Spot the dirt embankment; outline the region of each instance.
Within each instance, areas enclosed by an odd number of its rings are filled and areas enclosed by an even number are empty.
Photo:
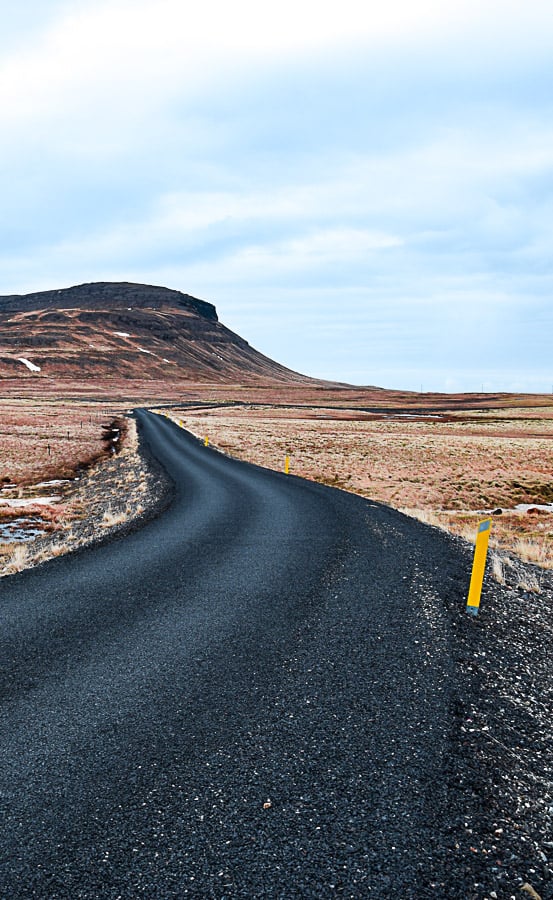
[[[138,527],[167,503],[172,488],[160,467],[139,445],[134,418],[119,418],[111,421],[104,429],[105,449],[69,479],[60,480],[60,484],[53,486],[58,492],[53,502],[46,506],[29,506],[25,512],[28,517],[33,519],[33,513],[41,515],[44,531],[33,540],[14,544],[0,544],[0,575],[7,575],[94,542],[102,541],[118,532]]]

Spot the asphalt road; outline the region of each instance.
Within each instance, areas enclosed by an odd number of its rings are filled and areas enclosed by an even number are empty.
[[[464,571],[451,543],[398,513],[349,494],[237,462],[212,451],[165,419],[138,411],[141,438],[175,481],[174,500],[166,511],[134,533],[0,581],[0,894],[1,898],[330,897],[456,897],[448,843],[455,811],[449,794],[452,730],[458,685],[450,651],[450,603],[461,601]]]

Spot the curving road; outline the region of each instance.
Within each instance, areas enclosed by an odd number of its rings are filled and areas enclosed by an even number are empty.
[[[451,731],[457,684],[450,651],[449,599],[461,601],[465,573],[450,542],[388,508],[339,491],[237,462],[210,450],[165,419],[137,411],[141,439],[175,482],[174,500],[165,512],[132,534],[0,581],[0,806],[2,818],[0,889],[1,898],[330,897],[449,897],[447,838],[453,813],[448,789]]]

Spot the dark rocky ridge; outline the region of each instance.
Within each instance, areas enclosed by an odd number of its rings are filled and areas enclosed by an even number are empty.
[[[80,308],[84,305],[88,308],[97,309],[124,307],[159,309],[169,306],[178,307],[189,310],[213,321],[218,321],[216,310],[213,304],[176,290],[163,287],[123,282],[119,283],[109,282],[94,282],[63,289],[36,292],[23,295],[14,295],[0,296],[0,311],[13,312],[22,312],[41,309]]]
[[[92,392],[122,383],[140,386],[146,383],[177,384],[192,382],[253,384],[270,383],[302,384],[313,381],[282,366],[255,350],[246,341],[219,322],[215,307],[211,304],[175,290],[138,284],[101,282],[76,286],[66,289],[0,297],[0,389],[33,382],[44,390],[53,385],[67,387],[72,381]]]

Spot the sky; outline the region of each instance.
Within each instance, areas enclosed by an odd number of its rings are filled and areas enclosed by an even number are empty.
[[[164,285],[213,302],[222,321],[267,355],[305,374],[352,383],[423,391],[553,391],[553,53],[553,14],[549,0],[364,0],[281,0],[277,3],[163,0],[28,0],[23,4],[0,0],[0,295],[66,287],[86,282],[119,280]]]

